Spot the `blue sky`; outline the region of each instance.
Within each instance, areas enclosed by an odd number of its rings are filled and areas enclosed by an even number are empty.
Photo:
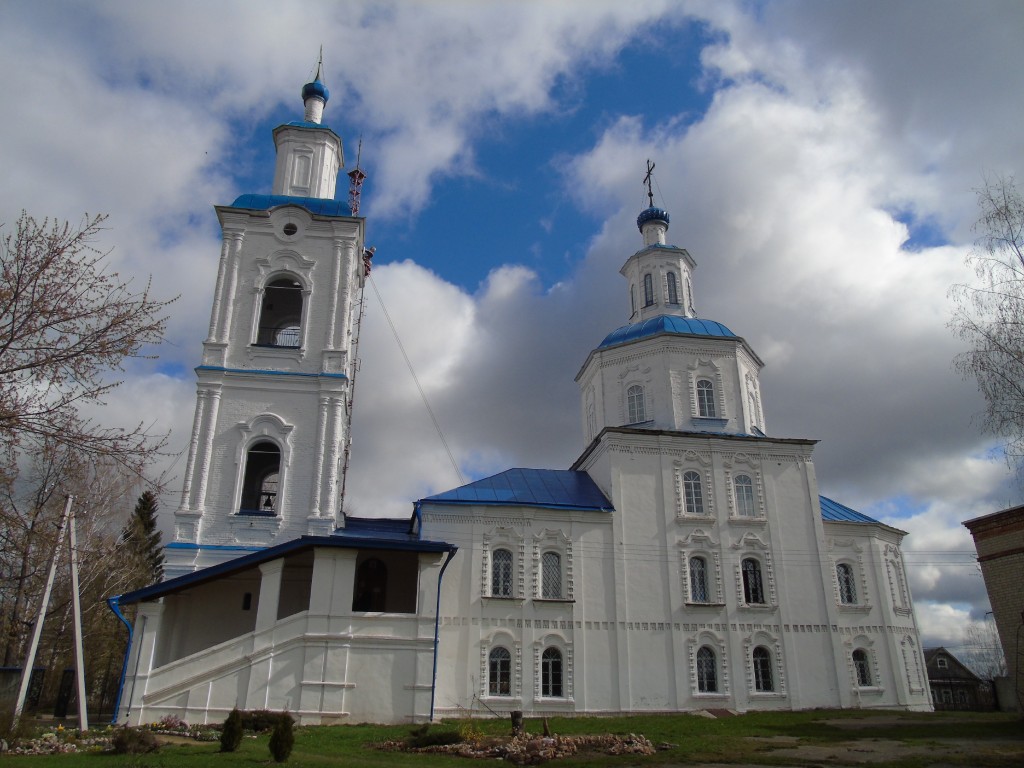
[[[241,192],[268,192],[273,174],[272,126],[301,115],[300,93],[323,43],[326,82],[332,92],[324,119],[342,135],[350,168],[362,135],[368,242],[378,248],[374,277],[465,476],[477,477],[513,466],[567,467],[583,447],[575,374],[590,348],[626,319],[627,294],[617,269],[640,242],[633,221],[645,202],[641,181],[648,157],[656,163],[657,201],[673,215],[669,238],[696,258],[697,311],[745,337],[767,363],[761,382],[769,434],[820,439],[814,459],[821,492],[910,532],[904,544],[925,642],[956,646],[965,623],[988,610],[962,521],[1020,501],[1020,489],[975,421],[982,401],[949,365],[961,347],[948,330],[950,285],[973,279],[963,261],[973,242],[974,192],[986,173],[1024,176],[1022,6],[1014,2],[733,2],[646,0],[639,2],[312,2],[301,5],[234,0],[161,4],[106,0],[90,3],[14,0],[0,8],[0,158],[7,182],[0,191],[0,221],[12,222],[20,210],[77,221],[85,211],[111,214],[104,242],[117,268],[179,298],[158,360],[133,362],[115,401],[95,415],[105,423],[153,422],[183,451],[192,419],[195,365],[205,333],[219,248],[213,205],[230,203]],[[370,298],[364,335],[348,504],[359,514],[406,514],[412,500],[458,484],[374,298]]]

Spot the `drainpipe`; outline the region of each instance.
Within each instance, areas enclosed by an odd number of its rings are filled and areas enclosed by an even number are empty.
[[[434,646],[430,712],[429,722],[433,722],[435,705],[438,652],[439,640],[440,599],[441,595],[441,584],[445,570],[459,549],[453,546],[449,551],[446,559],[441,568],[438,579],[435,614]]]
[[[133,629],[131,624],[122,613],[120,610],[119,601],[122,596],[118,595],[107,599],[107,604],[119,620],[124,623],[128,631],[128,640],[125,652],[117,694],[115,700],[111,725],[117,725],[119,711],[127,670],[133,639]]]

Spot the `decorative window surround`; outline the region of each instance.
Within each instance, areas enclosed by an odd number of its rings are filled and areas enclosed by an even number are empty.
[[[481,597],[493,600],[522,600],[526,594],[525,585],[525,563],[526,557],[525,540],[512,528],[499,527],[482,536],[483,550],[481,561],[481,572],[480,593]],[[491,595],[491,553],[499,549],[506,549],[513,553],[513,577],[512,594],[508,596]]]

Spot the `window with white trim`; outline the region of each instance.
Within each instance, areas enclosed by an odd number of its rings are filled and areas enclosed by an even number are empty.
[[[563,658],[560,649],[549,647],[543,651],[541,662],[541,696],[559,698],[564,697],[563,676]]]
[[[696,658],[698,689],[699,693],[713,693],[718,692],[717,669],[717,661],[715,653],[713,649],[705,645],[700,648],[696,654]]]
[[[644,388],[640,385],[632,385],[627,390],[627,407],[629,424],[637,424],[647,421]]]
[[[844,605],[853,605],[857,603],[856,588],[854,572],[853,568],[847,563],[838,563],[836,566],[836,573],[840,603]]]
[[[852,652],[852,659],[857,681],[858,687],[868,687],[872,685],[872,677],[868,653],[863,649],[858,648]]]
[[[755,687],[756,692],[772,692],[775,690],[771,662],[771,654],[769,650],[763,646],[758,646],[753,649],[752,655],[752,659]]]
[[[513,556],[511,551],[506,549],[495,549],[491,554],[491,597],[513,597]]]
[[[277,515],[281,461],[281,449],[274,443],[267,440],[261,440],[252,445],[247,452],[240,505],[240,513],[246,515],[261,515],[272,516]]]
[[[706,603],[710,602],[710,594],[708,586],[708,569],[706,559],[700,556],[694,556],[689,559],[689,568],[690,598],[692,603]]]
[[[743,586],[744,602],[748,604],[762,604],[766,603],[760,564],[755,558],[744,558],[741,564]]]
[[[754,489],[753,482],[750,476],[745,474],[740,474],[735,477],[733,482],[734,488],[736,507],[736,513],[742,517],[755,517],[755,512]]]
[[[256,338],[256,345],[294,348],[301,346],[301,325],[303,310],[303,293],[301,284],[294,277],[279,277],[268,284],[264,290],[261,305]]]
[[[678,281],[675,273],[671,271],[667,273],[667,289],[668,303],[672,305],[679,305],[679,300]]]
[[[559,599],[563,598],[562,577],[562,559],[560,553],[549,551],[543,553],[541,559],[541,597],[545,599]]]
[[[654,304],[654,299],[653,280],[652,275],[650,273],[643,275],[644,299],[644,306],[646,307]]]
[[[698,411],[698,416],[705,418],[716,418],[716,410],[714,398],[714,388],[712,382],[706,379],[701,379],[696,382],[696,387]]]
[[[692,470],[683,473],[684,508],[687,515],[701,516],[705,514],[702,487],[702,479],[700,473]]]
[[[512,696],[511,675],[511,653],[505,648],[499,646],[491,650],[488,659],[488,694],[492,696]]]

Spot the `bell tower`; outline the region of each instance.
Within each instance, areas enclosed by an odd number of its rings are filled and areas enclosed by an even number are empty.
[[[215,207],[222,231],[222,243],[209,329],[197,375],[197,400],[180,505],[175,514],[174,540],[166,546],[166,577],[173,577],[304,535],[328,535],[345,522],[341,513],[342,472],[349,436],[355,319],[364,281],[364,219],[353,215],[348,203],[334,199],[338,174],[344,163],[342,138],[321,120],[329,95],[318,68],[314,80],[303,87],[304,119],[279,126],[273,132],[277,156],[272,194],[242,194],[231,205]]]

